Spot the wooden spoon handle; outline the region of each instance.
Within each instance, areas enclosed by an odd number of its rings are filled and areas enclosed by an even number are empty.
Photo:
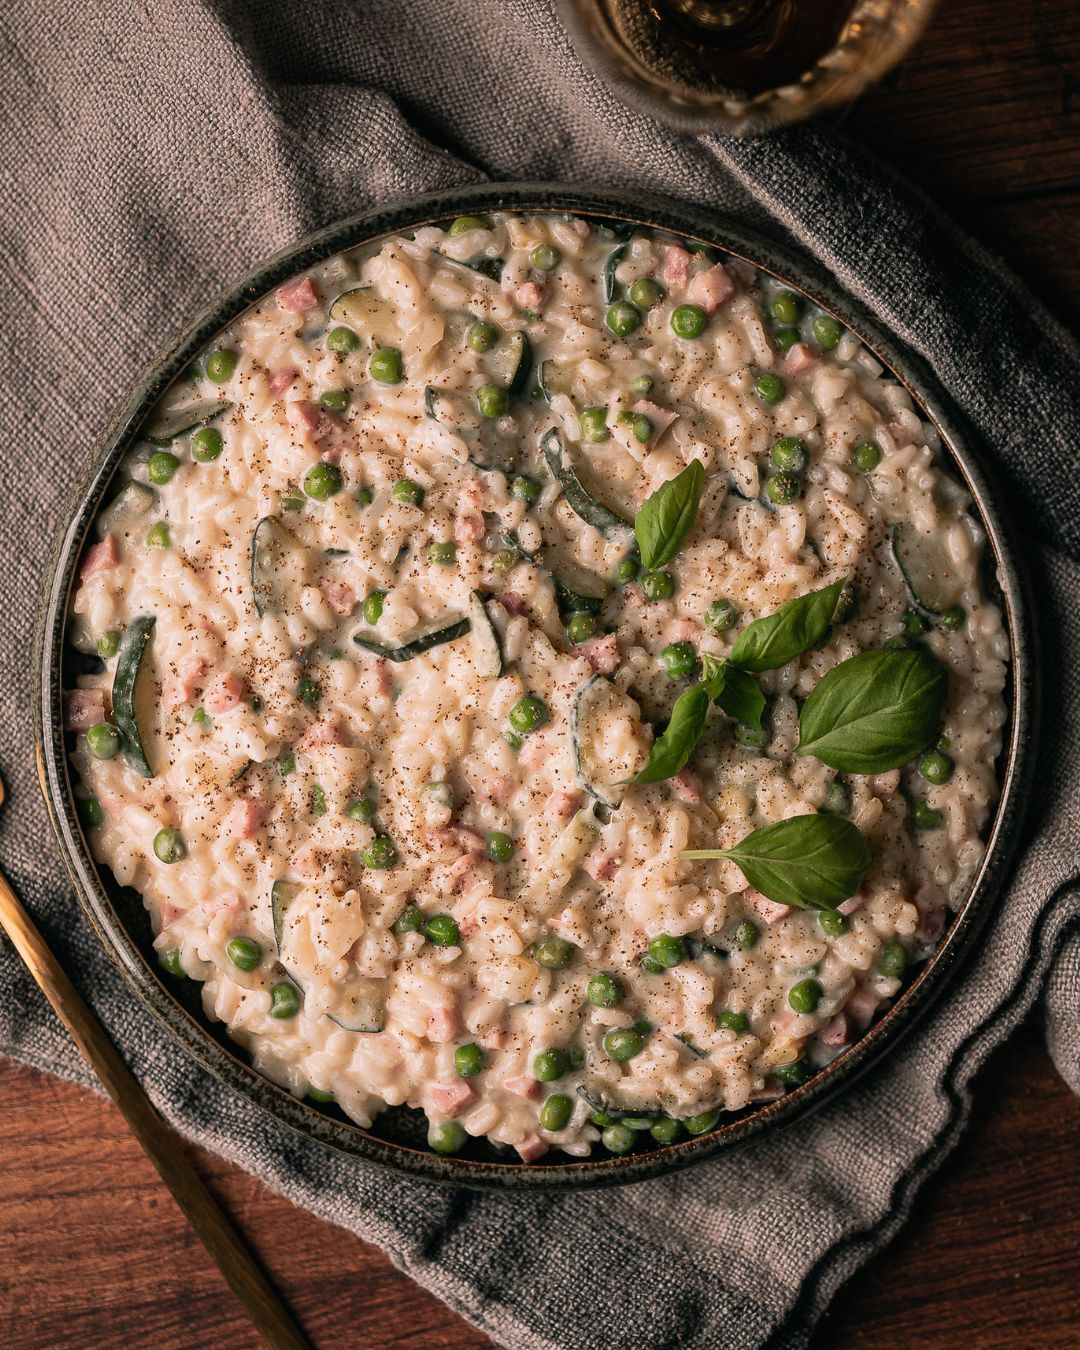
[[[268,1345],[285,1350],[310,1350],[310,1345],[268,1279],[190,1163],[179,1140],[168,1129],[92,1013],[63,970],[4,876],[0,873],[0,922],[42,991],[111,1097],[237,1297],[245,1306],[254,1325]]]

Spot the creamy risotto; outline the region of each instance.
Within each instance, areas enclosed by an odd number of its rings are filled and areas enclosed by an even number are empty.
[[[71,614],[71,642],[97,659],[66,696],[81,808],[95,857],[145,898],[165,970],[201,982],[204,1005],[268,1077],[368,1125],[388,1103],[425,1111],[432,1148],[452,1153],[481,1135],[530,1162],[552,1148],[576,1156],[666,1144],[801,1083],[853,1042],[899,991],[905,968],[927,956],[973,879],[995,795],[1008,645],[1000,613],[979,585],[983,533],[907,392],[831,317],[747,264],[671,237],[564,217],[494,215],[384,240],[318,265],[250,308],[167,394],[128,460],[85,554]]]

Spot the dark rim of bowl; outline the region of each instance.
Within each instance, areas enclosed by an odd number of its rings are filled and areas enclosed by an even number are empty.
[[[537,182],[455,188],[410,199],[350,217],[277,254],[212,304],[142,374],[98,441],[76,482],[48,557],[33,647],[35,734],[42,791],[69,875],[91,926],[137,996],[177,1042],[218,1080],[300,1135],[417,1179],[496,1189],[566,1190],[652,1179],[714,1156],[726,1148],[785,1126],[831,1098],[897,1044],[929,1007],[967,955],[1001,891],[1016,852],[1031,785],[1033,755],[1025,753],[1035,738],[1037,660],[1026,574],[990,474],[972,449],[972,438],[924,363],[881,332],[873,318],[829,277],[788,248],[696,207],[639,192],[606,192]],[[461,214],[500,210],[583,215],[602,223],[633,223],[715,246],[798,289],[856,334],[877,359],[907,387],[923,416],[935,426],[980,515],[1011,642],[1009,719],[1000,765],[1000,795],[973,886],[932,953],[891,1007],[858,1041],[800,1087],[738,1115],[707,1134],[640,1154],[576,1162],[556,1152],[556,1160],[531,1165],[447,1157],[377,1138],[343,1116],[293,1096],[256,1072],[239,1052],[230,1052],[168,992],[121,919],[91,857],[74,804],[61,718],[61,670],[70,592],[84,542],[108,485],[153,403],[214,335],[284,279],[336,253]]]

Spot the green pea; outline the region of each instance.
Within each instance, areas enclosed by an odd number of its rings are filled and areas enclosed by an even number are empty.
[[[111,629],[102,633],[98,638],[95,645],[98,655],[106,660],[111,659],[118,651],[120,640],[119,630]]]
[[[638,309],[632,304],[626,301],[617,301],[608,307],[605,317],[605,322],[608,329],[617,337],[627,337],[637,330],[641,323],[641,315]]]
[[[419,932],[423,929],[425,920],[422,911],[414,905],[410,905],[405,908],[392,925],[393,932],[398,936],[402,936],[415,932]]]
[[[482,354],[490,350],[495,344],[499,335],[497,327],[487,322],[478,320],[473,322],[466,331],[465,338],[467,346],[475,353]]]
[[[424,934],[433,945],[440,947],[452,947],[460,944],[460,931],[457,922],[449,914],[436,914],[428,919],[424,926]]]
[[[369,364],[369,372],[373,380],[383,384],[392,385],[402,382],[403,374],[403,362],[401,353],[398,349],[387,347],[377,349],[372,355]]]
[[[682,1132],[681,1123],[669,1117],[664,1116],[654,1121],[649,1125],[649,1133],[654,1140],[663,1145],[673,1144]]]
[[[371,626],[376,626],[382,616],[384,600],[387,593],[382,590],[377,590],[370,593],[363,602],[362,611],[365,622]]]
[[[539,499],[542,490],[540,484],[534,480],[523,475],[516,475],[511,482],[511,496],[524,502],[528,505],[533,505]]]
[[[104,823],[104,811],[98,797],[91,797],[79,799],[77,803],[77,807],[81,822],[86,828],[98,828]]]
[[[719,1119],[719,1111],[711,1111],[684,1119],[683,1124],[688,1133],[695,1136],[702,1135],[714,1129]]]
[[[704,332],[708,322],[708,317],[705,310],[699,306],[692,304],[681,304],[674,309],[670,317],[670,325],[672,330],[678,337],[686,339],[696,339]]]
[[[617,1155],[621,1155],[630,1151],[635,1145],[637,1137],[634,1131],[621,1122],[616,1122],[603,1129],[601,1136],[601,1142],[608,1151]]]
[[[109,760],[115,757],[121,749],[122,741],[118,729],[110,723],[103,722],[90,727],[86,734],[87,747],[91,755],[97,760]]]
[[[798,1013],[809,1014],[813,1013],[818,1006],[823,995],[823,990],[821,985],[816,979],[808,978],[797,983],[789,990],[788,1001],[791,1008]]]
[[[158,521],[149,528],[145,540],[147,547],[160,548],[168,548],[171,544],[171,536],[169,526],[166,521]]]
[[[320,816],[326,814],[327,810],[327,804],[324,789],[318,785],[312,787],[310,795],[310,810],[313,815]]]
[[[682,963],[686,956],[685,944],[681,938],[665,934],[661,934],[650,941],[648,945],[648,953],[652,958],[666,969],[675,967]]]
[[[822,315],[813,320],[812,329],[816,341],[823,350],[833,350],[838,344],[843,331],[838,322],[832,317],[828,315]]]
[[[929,831],[940,827],[943,822],[942,812],[932,807],[923,799],[915,799],[911,805],[911,821],[915,829],[921,831]]]
[[[160,967],[173,976],[179,978],[186,978],[186,972],[181,963],[181,951],[179,947],[175,947],[159,952],[157,960]]]
[[[396,864],[399,856],[395,845],[389,836],[380,834],[360,852],[360,858],[363,865],[372,870],[387,870]]]
[[[354,494],[354,500],[359,507],[365,508],[371,505],[374,499],[374,494],[371,488],[367,487],[360,487]]]
[[[633,394],[641,396],[645,396],[653,390],[655,382],[653,377],[648,374],[642,374],[635,377],[631,383],[630,389]]]
[[[476,392],[476,402],[478,410],[485,419],[496,419],[505,415],[509,408],[509,396],[507,390],[498,385],[489,383],[480,386]]]
[[[540,1082],[554,1081],[563,1076],[568,1067],[563,1052],[557,1049],[548,1049],[536,1055],[533,1062],[533,1076]]]
[[[345,326],[337,326],[329,332],[326,342],[327,348],[336,355],[345,356],[356,350],[360,344],[360,339],[355,332]]]
[[[147,465],[147,473],[151,482],[157,485],[165,485],[171,480],[180,464],[179,457],[166,450],[161,450],[150,456]]]
[[[404,479],[396,481],[391,490],[391,495],[394,501],[411,506],[420,507],[424,501],[425,491],[421,486],[412,480]]]
[[[779,377],[771,373],[763,373],[757,377],[754,383],[754,391],[757,396],[766,406],[773,407],[780,403],[786,394],[786,387]]]
[[[319,404],[329,411],[340,414],[346,411],[349,405],[350,397],[348,391],[340,389],[322,391],[319,397]]]
[[[290,494],[283,494],[280,499],[281,508],[286,511],[294,512],[302,510],[304,505],[304,497]]]
[[[454,1054],[454,1068],[457,1075],[463,1078],[473,1077],[481,1073],[485,1066],[485,1058],[483,1050],[476,1044],[469,1043],[456,1047]]]
[[[559,970],[569,967],[577,952],[577,947],[569,941],[552,934],[538,942],[533,949],[533,957],[541,968]]]
[[[302,485],[305,495],[315,500],[325,500],[339,492],[342,486],[341,474],[335,466],[324,462],[319,462],[311,467],[304,476]]]
[[[927,620],[920,614],[910,609],[901,614],[901,624],[905,633],[909,636],[916,637],[926,632],[929,626]]]
[[[512,750],[517,751],[521,749],[524,743],[523,738],[511,730],[507,730],[502,733],[502,738]]]
[[[220,385],[226,383],[234,374],[238,361],[237,353],[228,349],[217,349],[206,358],[205,371],[208,378],[213,382]]]
[[[499,831],[493,831],[488,834],[486,845],[487,856],[493,861],[499,863],[507,863],[512,860],[515,849],[515,841],[509,834]]]
[[[307,707],[316,707],[322,694],[318,683],[306,677],[300,680],[297,686],[297,696]]]
[[[455,1119],[430,1125],[428,1136],[428,1144],[433,1151],[441,1155],[450,1155],[459,1152],[465,1145],[468,1137],[463,1126]]]
[[[518,700],[510,710],[508,717],[511,727],[520,734],[528,734],[536,730],[549,719],[549,711],[546,704],[539,698],[527,695]]]
[[[774,297],[771,308],[771,312],[774,319],[781,324],[788,325],[796,324],[801,317],[804,310],[804,302],[802,297],[789,290],[781,290]]]
[[[250,972],[258,967],[262,958],[262,949],[259,943],[247,937],[232,937],[226,944],[225,952],[228,958],[239,969]]]
[[[187,855],[187,850],[183,838],[178,830],[166,827],[157,832],[153,841],[153,850],[157,858],[165,864],[172,864],[184,859]]]
[[[661,601],[671,598],[675,589],[674,580],[668,571],[650,571],[643,575],[640,582],[642,592],[649,601]]]
[[[632,283],[629,289],[629,297],[635,306],[642,310],[648,310],[662,299],[665,293],[663,287],[653,279],[647,277],[639,279]]]
[[[515,570],[521,560],[512,550],[501,550],[493,554],[491,560],[492,567],[497,574],[505,577]]]
[[[651,419],[641,413],[633,416],[630,423],[632,434],[640,443],[645,444],[652,438],[654,431],[654,426]]]
[[[271,1001],[270,1010],[270,1016],[275,1019],[284,1020],[296,1016],[300,1008],[300,993],[296,986],[289,982],[283,981],[272,985],[270,992]]]
[[[794,474],[783,472],[778,472],[768,479],[765,488],[766,497],[775,505],[788,505],[792,503],[799,497],[801,488],[799,480]]]
[[[726,598],[719,598],[708,606],[703,616],[704,623],[716,632],[722,632],[730,630],[737,622],[741,612],[732,601]]]
[[[602,407],[584,409],[579,416],[579,422],[583,440],[592,443],[600,443],[609,439],[609,430],[607,424],[607,409]]]
[[[746,748],[757,749],[763,748],[768,740],[768,732],[764,727],[760,728],[738,721],[733,727],[733,735],[736,743]]]
[[[567,639],[571,644],[576,645],[591,639],[597,632],[597,621],[593,615],[586,613],[578,613],[571,616],[567,624],[566,631]]]
[[[773,335],[773,342],[779,352],[786,353],[800,340],[799,332],[795,327],[777,329]]]
[[[697,656],[693,645],[685,640],[669,644],[661,652],[661,661],[668,677],[673,680],[685,679],[693,674],[697,665]]]
[[[714,265],[720,260],[720,256],[716,249],[704,243],[696,243],[691,246],[690,251],[691,255],[704,261],[710,265]]]
[[[647,974],[654,975],[664,974],[666,971],[666,967],[654,958],[646,951],[639,959],[638,965],[643,972]]]
[[[540,271],[549,271],[556,267],[562,258],[561,251],[553,245],[545,243],[534,246],[530,254],[530,262],[532,267]]]
[[[625,988],[621,979],[612,972],[603,971],[595,973],[590,979],[587,987],[586,996],[590,1005],[600,1008],[613,1008],[619,1005],[625,997]]]
[[[634,556],[628,555],[620,560],[616,566],[615,573],[616,580],[621,583],[632,581],[637,577],[639,569],[639,560]]]
[[[813,1069],[809,1061],[805,1056],[794,1061],[776,1066],[773,1070],[774,1075],[783,1085],[791,1087],[798,1086],[805,1082],[812,1075]]]
[[[789,436],[778,439],[771,448],[770,457],[772,463],[776,468],[793,473],[802,473],[808,464],[808,453],[805,443],[801,438]]]
[[[590,1122],[600,1128],[604,1128],[615,1123],[615,1118],[602,1111],[594,1110],[590,1112],[589,1118]]]
[[[604,1035],[602,1044],[606,1054],[615,1062],[626,1062],[641,1053],[645,1044],[644,1036],[633,1027],[612,1029]]]
[[[946,754],[936,749],[925,754],[919,762],[919,773],[928,782],[934,785],[940,785],[948,782],[952,776],[955,768],[954,761]]]
[[[296,760],[295,753],[291,751],[287,751],[279,756],[277,763],[279,773],[282,778],[290,776],[296,770]]]
[[[900,942],[894,941],[885,946],[879,959],[879,970],[886,978],[900,978],[908,965],[908,958],[906,950]]]
[[[739,1034],[745,1034],[750,1028],[749,1017],[744,1013],[725,1009],[717,1012],[716,1017],[716,1023],[718,1028],[731,1030]]]
[[[876,469],[882,459],[882,451],[877,442],[872,440],[868,440],[857,444],[852,448],[851,455],[852,463],[857,470],[863,473],[869,473]]]
[[[818,912],[818,922],[822,932],[827,936],[832,937],[842,936],[850,930],[850,921],[847,916],[834,909],[823,909]]]
[[[451,237],[478,230],[489,230],[493,227],[491,221],[486,218],[472,215],[464,215],[456,218],[450,226],[448,232]]]
[[[735,940],[738,947],[743,950],[749,950],[755,946],[760,936],[757,926],[752,920],[746,919],[739,923],[735,931]]]
[[[552,1132],[557,1132],[565,1128],[569,1122],[573,1111],[573,1101],[569,1096],[559,1093],[548,1095],[541,1107],[539,1117],[541,1127]]]
[[[453,565],[456,559],[456,544],[452,541],[435,541],[428,548],[428,558],[431,563],[437,565]]]
[[[967,618],[966,612],[963,606],[957,604],[949,608],[941,615],[940,622],[942,627],[948,631],[958,631],[963,628]]]

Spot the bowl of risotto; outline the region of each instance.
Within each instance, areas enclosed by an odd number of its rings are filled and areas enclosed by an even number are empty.
[[[88,918],[149,1012],[214,1075],[308,1137],[419,1176],[477,1185],[568,1187],[653,1177],[790,1121],[852,1081],[914,1022],[972,946],[1006,871],[1026,788],[1023,748],[1032,731],[1031,646],[1020,578],[990,486],[931,378],[828,280],[772,244],[686,206],[529,185],[461,190],[350,219],[272,261],[215,305],[141,380],[92,455],[54,549],[38,633],[36,711],[45,793],[62,850]]]

